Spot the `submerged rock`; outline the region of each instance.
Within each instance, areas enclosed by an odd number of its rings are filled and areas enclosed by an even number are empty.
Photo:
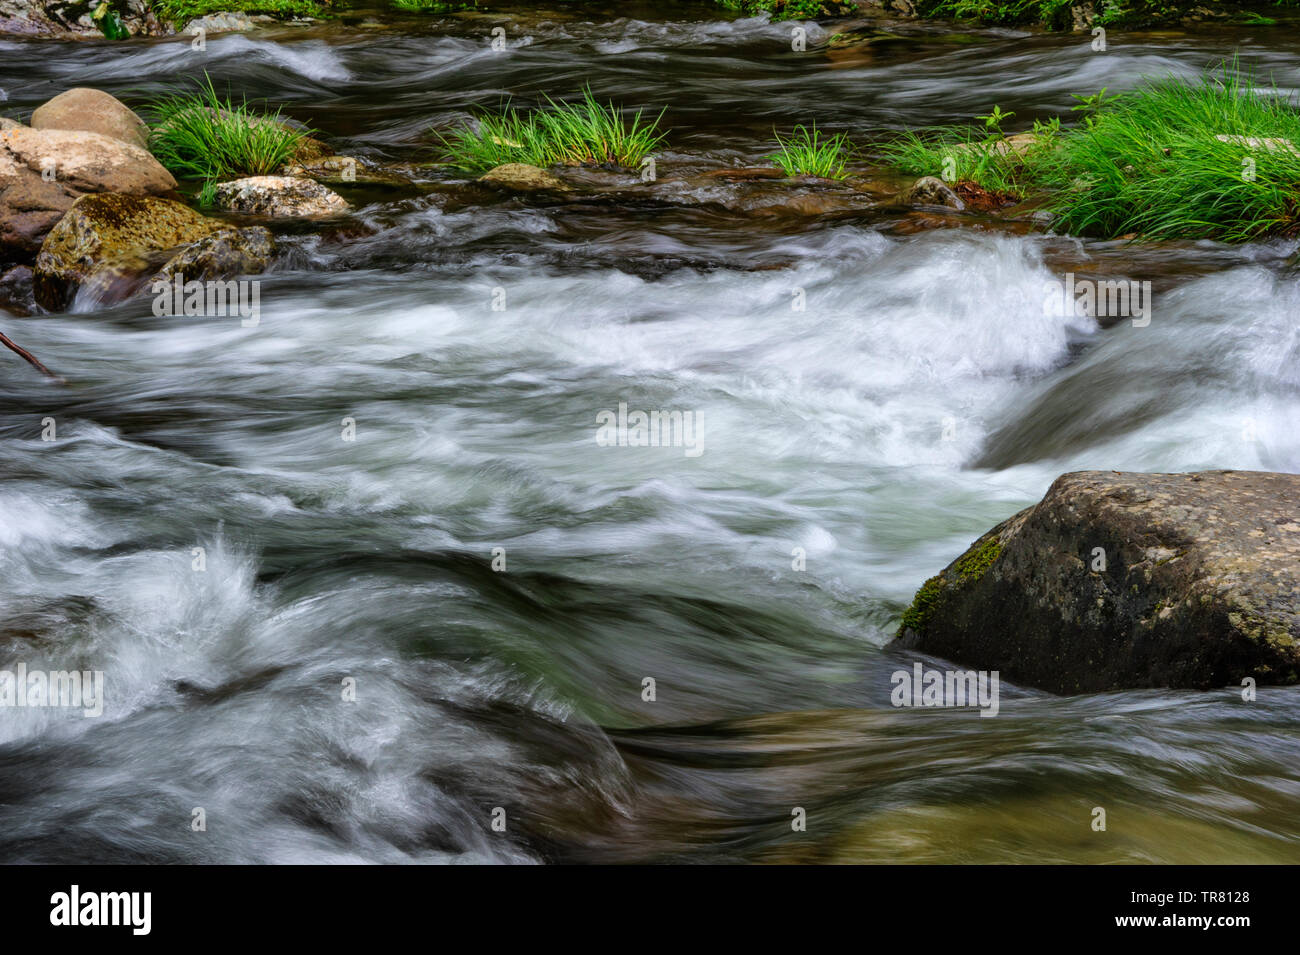
[[[79,130],[97,133],[144,149],[148,147],[149,130],[146,124],[138,115],[110,94],[91,88],[74,88],[60,94],[36,109],[32,115],[30,124],[33,129]]]
[[[348,211],[349,206],[343,198],[328,188],[310,179],[282,176],[254,176],[219,184],[216,189],[216,199],[224,206],[235,211],[271,217],[313,217],[335,215]]]
[[[919,591],[900,628],[899,643],[979,669],[999,670],[1003,677],[1054,692],[1073,693],[1140,687],[1208,687],[1240,684],[1248,676],[1263,684],[1295,684],[1300,672],[1300,475],[1264,472],[1218,471],[1183,474],[1152,474],[1091,471],[1066,474],[1055,481],[1042,501],[995,527]]]
[[[510,163],[496,166],[479,178],[479,182],[513,191],[523,192],[546,191],[567,191],[572,187],[539,167],[522,163]]]
[[[386,189],[410,189],[413,184],[408,176],[369,164],[351,156],[328,155],[302,162],[294,162],[281,168],[280,175],[293,178],[306,178],[330,185],[353,186],[364,186]]]
[[[269,264],[275,252],[274,240],[270,231],[259,225],[239,228],[229,226],[220,228],[185,247],[166,262],[158,272],[154,280],[171,281],[176,278],[186,281],[207,281],[263,272]]]
[[[34,273],[34,298],[44,309],[63,309],[83,290],[93,291],[98,305],[111,304],[134,293],[147,276],[156,272],[165,279],[178,275],[187,280],[203,280],[259,271],[269,262],[273,249],[269,233],[260,228],[236,229],[219,220],[207,218],[177,202],[151,197],[95,195],[82,197],[48,235],[37,258]],[[175,248],[181,250],[169,256],[159,272],[159,261]]]
[[[29,259],[39,248],[43,238],[80,196],[97,193],[117,193],[129,196],[148,196],[168,193],[176,188],[176,180],[147,151],[118,139],[94,132],[48,129],[39,130],[21,126],[0,131],[0,252]]]

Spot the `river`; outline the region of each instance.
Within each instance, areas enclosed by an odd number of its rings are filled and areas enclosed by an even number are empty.
[[[341,235],[292,231],[261,287],[260,321],[154,317],[146,300],[5,322],[7,332],[70,382],[53,388],[10,355],[0,375],[0,662],[105,671],[104,715],[12,708],[0,720],[0,859],[28,862],[1300,862],[1300,690],[1134,691],[1066,698],[1003,684],[1000,714],[891,707],[891,674],[915,658],[886,648],[915,589],[990,527],[1033,502],[1066,470],[1300,469],[1300,282],[1286,264],[1297,243],[1124,245],[992,228],[921,228],[896,209],[832,216],[750,216],[707,203],[463,201],[463,192],[438,188],[418,197],[369,196]],[[866,145],[899,128],[965,121],[997,104],[1017,117],[1073,120],[1071,94],[1130,88],[1145,74],[1193,75],[1236,51],[1288,91],[1300,86],[1300,34],[1266,27],[1119,35],[1097,53],[1087,37],[911,25],[895,40],[828,55],[817,46],[835,26],[808,26],[808,52],[790,50],[790,25],[721,18],[696,4],[623,4],[616,19],[577,7],[512,22],[502,52],[488,46],[494,18],[414,18],[379,28],[356,17],[340,23],[207,38],[81,44],[0,39],[1,106],[30,109],[70,86],[96,86],[131,102],[204,72],[315,127],[341,152],[415,163],[436,157],[431,133],[511,94],[523,106],[580,89],[658,113],[671,131],[658,165],[762,165],[774,126],[814,121]],[[1149,326],[1045,310],[1044,287],[1064,272],[1152,281],[1156,298]],[[699,448],[600,446],[597,414],[620,407],[694,414]]]

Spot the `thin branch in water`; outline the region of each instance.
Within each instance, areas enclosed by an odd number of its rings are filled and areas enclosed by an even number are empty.
[[[51,371],[31,353],[11,340],[4,334],[0,332],[0,343],[12,350],[46,376],[60,384],[66,384],[65,380]]]

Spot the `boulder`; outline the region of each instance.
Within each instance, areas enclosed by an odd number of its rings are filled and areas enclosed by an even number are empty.
[[[227,208],[240,212],[271,217],[314,217],[342,214],[350,207],[337,193],[310,179],[282,176],[255,176],[219,184],[216,189],[216,200]]]
[[[191,20],[186,24],[181,32],[187,35],[194,35],[195,30],[200,30],[209,35],[233,32],[246,32],[255,29],[255,24],[252,18],[247,14],[239,12],[219,12],[202,16]]]
[[[1058,693],[1092,692],[1126,688],[1240,686],[1247,676],[1262,684],[1295,684],[1300,675],[1300,475],[1237,471],[1161,474],[1090,471],[1058,477],[1041,502],[1013,516],[977,540],[968,551],[922,587],[903,619],[898,643],[975,668],[999,671],[1004,678]]]
[[[225,223],[202,216],[181,203],[165,199],[112,194],[81,196],[47,236],[36,259],[34,271],[34,298],[44,308],[54,310],[65,308],[82,289],[94,289],[98,303],[107,304],[130,295],[141,276],[156,270],[159,253],[193,243],[224,227]]]
[[[36,109],[32,115],[30,124],[33,129],[78,130],[98,133],[136,146],[142,149],[148,149],[149,130],[144,120],[110,94],[91,88],[74,88],[60,94]]]
[[[930,206],[946,207],[958,211],[965,211],[966,205],[951,187],[940,179],[932,176],[926,176],[915,181],[900,197],[901,203],[905,205]]]
[[[566,191],[570,189],[568,185],[539,167],[521,163],[508,163],[493,168],[477,180],[482,183],[517,192],[554,191]]]
[[[145,196],[169,193],[176,188],[176,180],[146,150],[95,132],[16,127],[0,131],[0,256],[29,259],[40,247],[42,239],[81,195],[101,193],[117,193],[129,196]]]

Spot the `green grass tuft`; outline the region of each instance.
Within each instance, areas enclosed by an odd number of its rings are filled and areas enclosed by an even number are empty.
[[[1300,115],[1293,100],[1274,88],[1262,89],[1232,63],[1194,83],[1173,79],[1150,81],[1132,93],[1099,107],[1082,125],[1061,138],[1060,149],[1042,159],[1033,175],[1040,184],[1056,191],[1048,207],[1060,217],[1060,226],[1076,233],[1115,236],[1134,233],[1150,238],[1211,239],[1236,242],[1273,234],[1293,234],[1300,225]]]
[[[778,150],[768,157],[773,163],[781,168],[788,177],[803,175],[836,180],[846,178],[845,164],[853,148],[846,135],[823,136],[814,126],[810,129],[801,125],[795,127],[791,138],[783,140],[774,130]]]
[[[147,109],[151,122],[150,149],[163,165],[180,177],[202,179],[209,183],[247,176],[273,174],[296,153],[308,133],[282,126],[279,111],[269,114],[255,113],[245,101],[238,103],[218,95],[210,77],[206,77],[194,90],[174,92],[155,99]]]
[[[1210,239],[1233,242],[1300,233],[1300,114],[1293,99],[1272,88],[1262,88],[1232,62],[1193,81],[1176,78],[1150,80],[1127,94],[1078,97],[1083,123],[1063,131],[1057,122],[1035,123],[1036,143],[1021,156],[1007,147],[998,124],[1003,117],[997,111],[985,120],[987,136],[981,138],[978,130],[956,128],[901,135],[881,149],[885,161],[907,173],[939,176],[949,182],[967,180],[984,188],[1017,194],[1040,193],[1062,231],[1110,238],[1132,234],[1154,239]]]
[[[558,103],[547,98],[549,108],[523,114],[511,108],[479,117],[476,121],[441,138],[451,165],[470,172],[482,172],[505,163],[526,163],[544,168],[556,165],[593,165],[635,170],[662,142],[665,135],[657,130],[662,114],[647,123],[639,110],[629,119],[611,103],[602,106],[587,88],[578,102]]]

